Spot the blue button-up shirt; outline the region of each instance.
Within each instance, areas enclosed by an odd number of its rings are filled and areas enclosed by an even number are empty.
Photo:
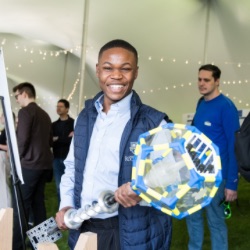
[[[83,187],[81,195],[81,207],[83,208],[87,205],[91,205],[93,201],[97,200],[102,191],[107,190],[115,191],[118,187],[118,177],[120,162],[119,158],[120,142],[123,131],[130,118],[130,105],[132,94],[132,92],[120,101],[111,105],[110,109],[107,114],[103,112],[103,95],[96,101],[95,105],[98,115],[93,130],[90,142],[84,173],[84,178]],[[73,199],[74,165],[74,154],[73,141],[72,141],[69,153],[64,163],[66,164],[65,176],[63,176],[60,188],[63,195],[61,200],[60,209],[66,206],[74,206]],[[104,218],[113,216],[117,214],[116,212],[112,214],[98,214],[95,218]],[[72,190],[68,189],[72,184]]]

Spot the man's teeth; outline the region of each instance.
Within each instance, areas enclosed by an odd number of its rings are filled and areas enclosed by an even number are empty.
[[[120,89],[124,87],[121,85],[110,85],[111,88],[116,89]]]

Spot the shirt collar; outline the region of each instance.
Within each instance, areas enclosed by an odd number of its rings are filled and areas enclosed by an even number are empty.
[[[131,91],[131,93],[121,100],[120,101],[113,104],[111,106],[110,110],[117,110],[118,112],[122,114],[127,112],[130,108],[131,99],[133,94],[133,91]],[[103,105],[104,95],[103,93],[95,102],[95,107],[98,113],[100,114],[102,112],[103,108]]]

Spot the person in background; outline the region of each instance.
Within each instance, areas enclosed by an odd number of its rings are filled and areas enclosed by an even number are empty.
[[[11,199],[10,184],[10,174],[11,170],[10,163],[8,155],[8,148],[6,134],[5,127],[0,133],[0,191],[1,195],[0,202],[0,209],[3,208],[11,207],[12,205]],[[5,119],[3,113],[0,118],[0,122],[4,125],[5,123]],[[13,119],[15,122],[15,115],[13,112]]]
[[[59,115],[59,119],[52,123],[53,137],[53,156],[54,154],[53,167],[54,177],[56,185],[57,192],[59,204],[60,204],[60,187],[61,177],[63,174],[65,169],[64,160],[66,159],[67,153],[68,155],[70,145],[73,134],[74,124],[74,119],[69,116],[68,114],[70,106],[70,103],[65,99],[60,99],[57,103],[57,114]]]
[[[18,113],[17,136],[17,141],[23,178],[24,184],[20,185],[20,188],[22,196],[26,218],[29,218],[32,212],[35,226],[46,220],[45,196],[44,195],[45,185],[48,178],[48,174],[52,167],[53,156],[51,151],[52,143],[52,135],[51,120],[48,114],[36,104],[35,100],[36,96],[36,92],[34,87],[31,83],[25,82],[18,85],[13,88],[14,95],[18,104],[19,104],[21,108]],[[15,202],[22,202],[20,201],[13,200],[14,214],[13,243],[13,249],[16,250],[23,249],[22,244],[22,236],[20,230],[17,207]]]
[[[228,241],[227,226],[225,222],[224,209],[221,205],[224,201],[231,202],[237,199],[238,173],[238,169],[234,151],[234,134],[239,128],[239,119],[237,110],[233,102],[227,97],[220,93],[219,88],[221,72],[219,68],[214,65],[208,64],[200,67],[198,77],[198,88],[201,95],[203,96],[198,103],[195,115],[193,121],[193,125],[195,126],[219,147],[222,167],[222,173],[223,181],[211,203],[203,209],[188,216],[186,220],[189,236],[188,250],[201,250],[204,236],[203,213],[204,209],[206,213],[208,225],[210,231],[211,245],[213,250],[228,250]]]
[[[135,249],[166,250],[170,248],[172,226],[171,217],[150,206],[142,206],[141,199],[131,188],[131,179],[133,152],[130,145],[136,145],[139,135],[162,124],[166,123],[167,115],[148,106],[143,104],[137,94],[133,89],[133,85],[138,73],[138,57],[136,49],[129,43],[119,39],[108,42],[100,50],[96,67],[96,74],[102,91],[92,99],[86,101],[85,107],[80,113],[75,123],[74,134],[68,155],[65,161],[66,168],[61,180],[61,201],[59,211],[56,215],[57,226],[62,230],[68,229],[64,222],[64,213],[71,208],[80,209],[90,204],[99,197],[100,193],[105,190],[115,191],[115,199],[119,204],[119,210],[112,213],[101,213],[90,219],[83,222],[79,230],[70,230],[69,237],[69,247],[73,250],[81,232],[97,232],[98,250],[128,250]]]

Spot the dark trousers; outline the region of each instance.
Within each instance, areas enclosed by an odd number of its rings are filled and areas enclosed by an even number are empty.
[[[60,158],[54,158],[53,163],[53,172],[56,185],[57,194],[58,198],[58,204],[60,204],[60,188],[61,178],[64,173],[65,167],[64,163],[64,159]]]
[[[20,185],[20,189],[22,196],[23,202],[19,199],[17,202],[14,195],[13,196],[14,219],[13,224],[13,250],[19,250],[23,249],[22,244],[22,236],[20,231],[20,225],[17,206],[17,203],[24,206],[24,211],[26,215],[27,220],[32,212],[32,214],[34,221],[34,226],[35,226],[46,220],[46,211],[44,198],[44,194],[45,186],[48,176],[48,170],[34,170],[22,168],[22,171],[24,182],[25,183]],[[23,225],[22,225],[25,237],[27,228]]]
[[[120,250],[119,228],[119,225],[118,216],[106,219],[91,219],[83,222],[82,226],[81,227],[81,233],[88,232],[92,232],[97,234],[97,242],[98,250]]]

